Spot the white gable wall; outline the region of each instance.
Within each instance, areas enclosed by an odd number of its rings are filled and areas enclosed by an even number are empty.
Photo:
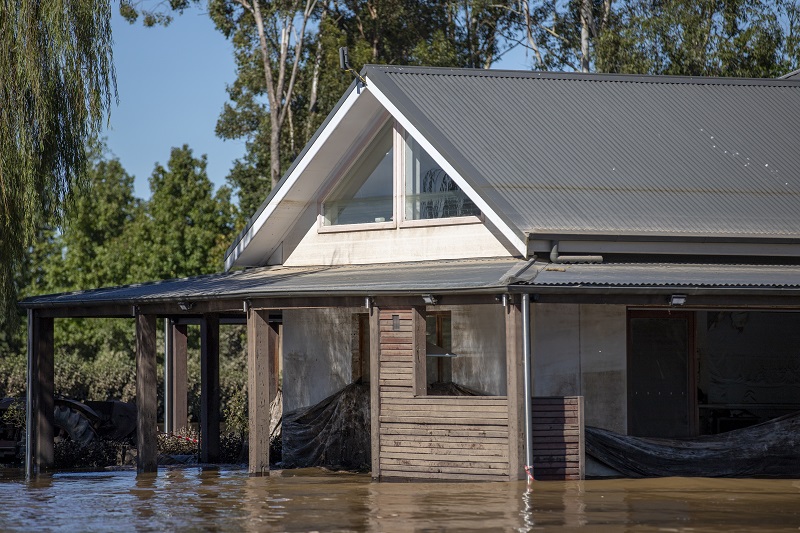
[[[470,258],[509,257],[513,254],[503,245],[484,223],[477,223],[415,227],[406,227],[325,233],[318,233],[317,208],[313,206],[308,208],[292,232],[283,243],[283,265],[290,266],[360,264]]]
[[[253,221],[247,232],[226,260],[226,269],[237,266],[256,266],[268,264],[283,264],[292,266],[381,263],[447,259],[524,256],[528,249],[523,236],[518,235],[502,222],[486,203],[421,135],[378,90],[370,86],[360,91],[351,90],[326,126],[310,145],[269,203]],[[387,118],[397,120],[447,173],[483,212],[482,223],[402,226],[389,229],[373,229],[354,231],[317,231],[318,202],[357,152]]]

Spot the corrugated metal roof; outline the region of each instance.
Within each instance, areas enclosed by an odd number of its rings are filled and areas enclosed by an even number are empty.
[[[534,270],[535,277],[525,280],[527,285],[542,287],[647,287],[660,288],[675,287],[722,288],[795,289],[800,288],[800,265],[776,265],[682,264],[655,263],[579,264],[555,264],[537,263]]]
[[[790,79],[794,81],[800,81],[800,69],[793,71],[782,76],[778,78],[780,79]]]
[[[509,259],[489,259],[324,267],[263,267],[223,274],[196,277],[25,298],[19,305],[26,308],[84,306],[111,304],[145,304],[149,303],[268,297],[401,294],[501,292],[511,285],[524,286],[529,291],[538,288],[599,288],[620,289],[634,287],[668,288],[672,287],[719,288],[800,289],[800,265],[744,265],[648,263],[557,264]]]
[[[369,83],[376,84],[417,128],[512,226],[530,233],[606,233],[618,235],[652,235],[800,238],[800,85],[793,81],[535,73],[453,69],[368,66],[365,70]]]
[[[264,267],[222,274],[195,277],[26,298],[19,304],[25,308],[89,305],[151,303],[169,301],[193,301],[238,298],[344,295],[364,295],[435,292],[440,293],[471,292],[504,287],[513,276],[528,267],[530,262],[511,259],[470,260],[319,267]]]

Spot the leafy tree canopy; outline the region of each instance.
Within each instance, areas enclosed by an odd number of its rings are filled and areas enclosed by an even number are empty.
[[[74,196],[87,161],[86,144],[100,129],[116,91],[112,57],[109,1],[100,0],[41,1],[18,0],[0,3],[0,148],[0,314],[5,320],[15,316],[17,288],[15,274],[24,266],[26,254],[41,228],[61,222],[65,204]]]

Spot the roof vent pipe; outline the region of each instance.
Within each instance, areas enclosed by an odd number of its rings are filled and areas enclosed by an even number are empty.
[[[582,256],[578,255],[574,256],[560,256],[558,251],[559,241],[553,241],[553,245],[550,254],[550,262],[557,264],[584,263],[603,263],[603,256],[597,255],[590,255]]]

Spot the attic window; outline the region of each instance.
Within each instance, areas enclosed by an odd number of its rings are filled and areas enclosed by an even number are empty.
[[[481,212],[452,179],[411,136],[406,135],[405,140],[405,220],[424,220],[461,217],[479,216]]]
[[[391,121],[382,128],[366,151],[344,177],[338,186],[322,204],[323,225],[328,226],[389,222],[393,221],[393,153],[393,125]]]

